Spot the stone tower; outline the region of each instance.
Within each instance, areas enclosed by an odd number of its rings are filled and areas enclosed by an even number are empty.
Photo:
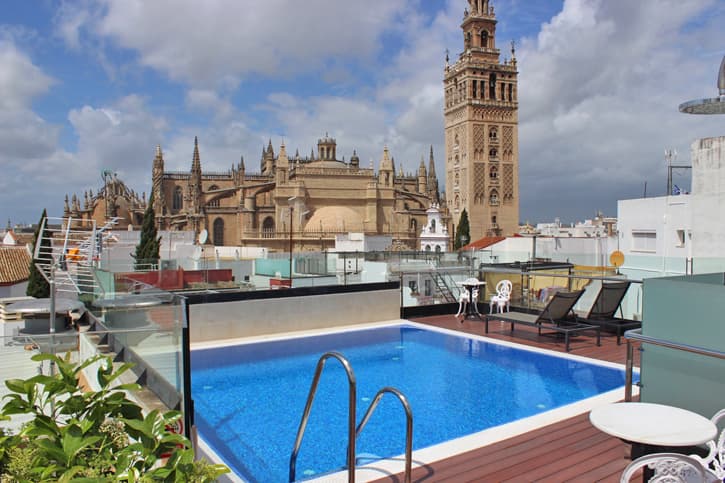
[[[496,16],[488,0],[469,0],[462,24],[464,50],[452,65],[446,55],[444,82],[445,149],[446,153],[446,198],[453,222],[457,223],[464,208],[468,211],[471,241],[487,236],[510,235],[518,231],[519,202],[518,175],[518,125],[517,72],[514,46],[511,44],[511,59],[502,61],[495,42]]]

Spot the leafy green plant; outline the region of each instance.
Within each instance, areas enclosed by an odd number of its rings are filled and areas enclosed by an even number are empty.
[[[26,380],[12,379],[5,382],[10,392],[0,414],[0,419],[6,420],[13,415],[31,415],[32,419],[15,435],[3,430],[0,436],[0,482],[116,482],[211,482],[230,470],[225,466],[195,460],[189,440],[182,435],[172,433],[168,428],[182,416],[178,411],[161,412],[155,410],[144,415],[140,406],[127,397],[127,392],[140,389],[138,384],[113,384],[132,364],[125,364],[114,370],[111,358],[98,356],[77,364],[55,355],[41,354],[31,357],[35,361],[51,361],[58,373],[53,376],[39,374]],[[83,391],[79,383],[81,370],[100,362],[97,372],[99,391]]]

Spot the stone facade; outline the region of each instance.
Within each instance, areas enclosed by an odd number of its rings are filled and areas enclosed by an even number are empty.
[[[495,43],[496,16],[488,0],[469,0],[469,9],[465,10],[462,24],[464,48],[456,62],[451,65],[447,56],[444,79],[445,152],[446,158],[446,194],[449,212],[453,223],[457,223],[463,210],[467,210],[469,218],[471,241],[486,236],[511,235],[518,231],[519,203],[519,182],[517,65],[513,43],[511,49],[511,60],[500,61],[500,52]]]
[[[82,198],[74,193],[70,199],[67,194],[65,198],[63,217],[75,220],[74,227],[90,227],[92,221],[99,228],[103,226],[111,219],[117,219],[116,228],[125,229],[130,225],[136,228],[141,226],[146,208],[145,193],[139,195],[128,187],[115,173],[104,171],[102,175],[104,180],[104,184],[95,195],[92,190],[85,192]]]
[[[368,235],[391,235],[394,243],[416,249],[421,228],[427,221],[426,209],[440,201],[432,148],[427,169],[423,158],[416,174],[403,175],[402,169],[396,173],[394,160],[385,146],[377,173],[373,167],[362,167],[354,150],[349,162],[338,160],[336,140],[326,135],[317,142],[317,152],[303,159],[298,153],[288,156],[284,143],[276,154],[271,142],[262,150],[259,173],[246,172],[244,159],[225,173],[202,172],[198,140],[194,145],[190,172],[165,172],[162,149],[158,146],[152,169],[154,211],[160,229],[208,231],[210,242],[217,246],[257,246],[279,251],[287,250],[292,239],[295,251],[333,248],[336,234],[359,232]]]

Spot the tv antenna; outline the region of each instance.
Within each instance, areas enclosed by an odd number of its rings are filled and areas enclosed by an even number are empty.
[[[679,187],[673,184],[673,171],[676,169],[691,169],[691,166],[685,165],[679,165],[673,164],[677,158],[677,153],[676,149],[665,149],[664,152],[665,160],[667,164],[667,187],[666,196],[669,196],[682,194]]]

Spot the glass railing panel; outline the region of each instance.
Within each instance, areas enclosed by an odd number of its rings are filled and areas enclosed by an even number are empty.
[[[181,377],[184,368],[179,365],[182,349],[182,330],[185,325],[185,312],[181,297],[167,292],[148,290],[138,294],[118,294],[94,301],[91,305],[91,309],[98,322],[93,328],[96,333],[110,334],[114,344],[113,351],[118,353],[122,349],[132,352],[134,356],[140,358],[177,390],[182,391]]]

